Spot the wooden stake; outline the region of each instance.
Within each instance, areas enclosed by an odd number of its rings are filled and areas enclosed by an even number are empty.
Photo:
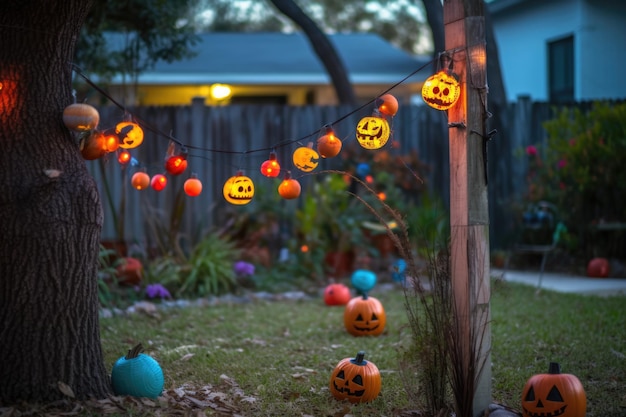
[[[473,416],[481,416],[491,403],[491,373],[489,353],[491,341],[489,323],[489,257],[488,232],[489,222],[485,160],[487,99],[486,78],[485,26],[482,0],[444,0],[444,23],[446,51],[453,60],[453,70],[459,77],[462,86],[460,99],[448,112],[450,151],[450,190],[451,266],[453,292],[456,311],[457,329],[460,335],[460,345],[466,375],[478,379],[473,402]],[[470,359],[472,352],[477,350],[479,354],[478,369],[472,369]]]

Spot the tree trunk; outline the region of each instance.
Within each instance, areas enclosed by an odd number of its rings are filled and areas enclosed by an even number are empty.
[[[340,104],[344,104],[355,105],[357,102],[353,87],[349,80],[346,68],[341,58],[328,38],[319,28],[312,19],[303,12],[293,0],[270,0],[276,8],[300,27],[305,33],[311,45],[324,66],[330,77],[338,98]]]
[[[97,282],[97,262],[103,215],[97,188],[77,148],[76,141],[62,123],[62,111],[71,101],[71,63],[77,38],[91,3],[75,0],[34,0],[23,2],[3,2],[0,8],[0,50],[3,54],[0,69],[0,141],[2,148],[0,155],[0,251],[2,258],[0,271],[0,405],[19,402],[49,402],[63,398],[59,383],[68,384],[78,399],[105,397],[111,391],[100,345]]]

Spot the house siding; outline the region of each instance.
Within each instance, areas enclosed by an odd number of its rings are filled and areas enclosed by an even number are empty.
[[[508,101],[513,101],[520,96],[529,96],[534,100],[545,101],[549,99],[548,73],[548,55],[547,46],[549,42],[574,35],[575,78],[574,93],[575,100],[616,99],[626,97],[626,78],[616,77],[613,73],[626,58],[618,52],[623,49],[621,45],[626,37],[626,4],[616,4],[609,0],[553,0],[549,1],[520,1],[509,7],[494,7],[492,17]],[[497,1],[491,5],[496,6]]]

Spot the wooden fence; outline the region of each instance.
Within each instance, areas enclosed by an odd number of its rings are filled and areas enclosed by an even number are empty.
[[[270,150],[274,149],[283,168],[291,169],[296,177],[300,172],[292,167],[291,154],[295,148],[316,140],[322,127],[331,124],[339,137],[343,139],[344,147],[357,146],[354,131],[358,120],[372,111],[371,107],[356,111],[347,107],[242,106],[210,107],[196,101],[189,106],[132,108],[128,111],[144,123],[145,138],[143,145],[130,151],[138,164],[122,168],[112,155],[100,160],[86,162],[100,188],[105,217],[102,240],[122,239],[148,245],[152,238],[149,225],[158,222],[167,227],[176,199],[181,197],[184,180],[192,173],[196,173],[203,183],[203,194],[194,198],[184,196],[185,205],[180,228],[182,234],[191,238],[222,222],[226,211],[244,207],[227,204],[222,195],[223,182],[240,170],[251,177],[257,187],[256,194],[275,191],[279,180],[262,177],[259,170],[261,163],[268,158]],[[491,248],[504,246],[514,223],[511,212],[512,203],[521,199],[525,191],[525,160],[519,153],[526,145],[543,143],[546,138],[541,123],[553,116],[552,106],[521,99],[510,104],[503,115],[501,129],[487,144]],[[425,106],[402,106],[393,121],[394,138],[401,146],[392,152],[405,153],[417,150],[420,159],[431,167],[425,179],[430,190],[449,205],[449,163],[446,114]],[[161,193],[151,190],[137,191],[130,186],[130,175],[144,167],[150,175],[164,172],[164,159],[169,143],[169,134],[187,146],[189,153],[189,167],[181,177],[170,177],[167,187]],[[100,109],[102,128],[113,126],[125,116],[117,107],[108,106]],[[317,169],[342,169],[342,159],[338,157],[321,161]],[[115,225],[124,218],[123,236],[119,236]],[[316,176],[302,177],[304,191],[308,181],[314,181]],[[245,209],[254,210],[255,198]],[[282,203],[297,206],[297,200]]]

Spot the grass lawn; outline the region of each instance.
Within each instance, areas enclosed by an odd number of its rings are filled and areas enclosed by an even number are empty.
[[[156,401],[126,401],[126,415],[144,415],[167,414],[168,409],[202,410],[202,415],[307,416],[378,416],[409,415],[419,409],[408,401],[399,370],[399,355],[409,338],[403,291],[398,289],[370,294],[383,302],[387,315],[386,333],[377,337],[352,337],[343,328],[343,307],[326,307],[320,297],[297,301],[256,301],[240,304],[225,303],[203,307],[161,310],[156,314],[138,314],[101,319],[101,328],[106,362],[109,367],[139,341],[161,365],[165,376],[165,394]],[[575,374],[581,381],[587,394],[587,416],[626,416],[626,297],[602,297],[562,294],[546,291],[536,295],[534,288],[507,282],[494,282],[492,289],[492,400],[520,411],[522,389],[527,379],[534,374],[547,373],[549,362],[560,362],[563,373]],[[376,364],[382,375],[381,394],[371,403],[354,405],[336,401],[329,392],[328,385],[332,370],[341,359],[355,356],[360,349],[366,351],[366,359]]]

